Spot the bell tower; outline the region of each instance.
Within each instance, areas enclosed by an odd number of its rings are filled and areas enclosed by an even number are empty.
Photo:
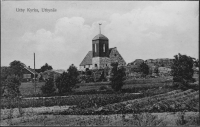
[[[93,56],[92,60],[93,68],[96,69],[102,69],[110,64],[109,61],[110,61],[109,56],[109,39],[105,36],[102,34],[101,33],[101,25],[103,24],[99,24],[99,34],[95,36],[92,40],[92,52]]]

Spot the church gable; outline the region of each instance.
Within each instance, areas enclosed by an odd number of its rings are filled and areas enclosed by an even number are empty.
[[[83,60],[80,64],[80,66],[91,65],[92,65],[92,51],[89,51]]]
[[[110,52],[110,55],[109,55],[111,63],[116,62],[118,62],[119,65],[126,65],[126,63],[122,56],[120,54],[117,50],[116,46],[115,48],[111,48],[109,52]]]

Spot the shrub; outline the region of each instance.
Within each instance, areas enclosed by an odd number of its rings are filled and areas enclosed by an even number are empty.
[[[79,73],[78,72],[77,68],[72,64],[67,71],[68,72],[63,72],[65,73],[61,74],[61,76],[56,79],[56,87],[58,88],[58,92],[61,94],[68,92],[71,92],[72,91],[72,87],[73,89],[79,81],[78,80]]]
[[[194,58],[191,57],[186,55],[181,55],[179,52],[179,54],[174,56],[175,58],[174,60],[171,69],[172,67],[172,71],[171,73],[173,77],[173,81],[175,82],[179,82],[181,83],[177,86],[177,84],[175,84],[176,87],[179,87],[185,89],[187,86],[188,88],[188,83],[192,81],[193,83],[194,81],[193,77],[194,69],[193,71]]]
[[[118,63],[112,63],[111,66],[113,67],[111,71],[111,79],[110,77],[111,83],[111,87],[116,91],[122,90],[121,89],[124,84],[124,82],[123,82],[125,79],[126,74],[125,73],[125,68],[122,67],[118,68]]]
[[[143,62],[140,66],[140,69],[142,73],[142,77],[144,77],[149,74],[149,68],[147,64]]]
[[[54,93],[56,89],[54,87],[54,83],[53,78],[49,78],[48,80],[47,78],[45,85],[44,84],[41,88],[43,94],[48,94],[46,95]]]
[[[20,95],[19,87],[20,85],[20,80],[18,76],[12,75],[10,76],[8,76],[6,80],[3,82],[2,81],[3,85],[2,83],[3,87],[3,91],[1,92],[3,92],[3,96],[11,98],[13,98]]]

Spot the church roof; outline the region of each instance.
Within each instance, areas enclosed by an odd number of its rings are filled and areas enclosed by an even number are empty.
[[[99,34],[95,36],[92,40],[98,40],[99,39],[104,40],[108,40],[108,38],[102,34]]]
[[[92,65],[92,59],[93,55],[92,51],[89,51],[83,60],[80,64],[80,66],[88,65]],[[112,48],[109,48],[109,55],[113,49],[116,48],[116,47]]]
[[[92,51],[89,51],[83,60],[80,64],[80,66],[88,65],[92,65]]]

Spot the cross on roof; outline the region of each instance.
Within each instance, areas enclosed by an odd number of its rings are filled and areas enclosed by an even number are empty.
[[[101,27],[100,26],[103,24],[99,23],[99,30],[100,33],[98,34],[101,34]]]

